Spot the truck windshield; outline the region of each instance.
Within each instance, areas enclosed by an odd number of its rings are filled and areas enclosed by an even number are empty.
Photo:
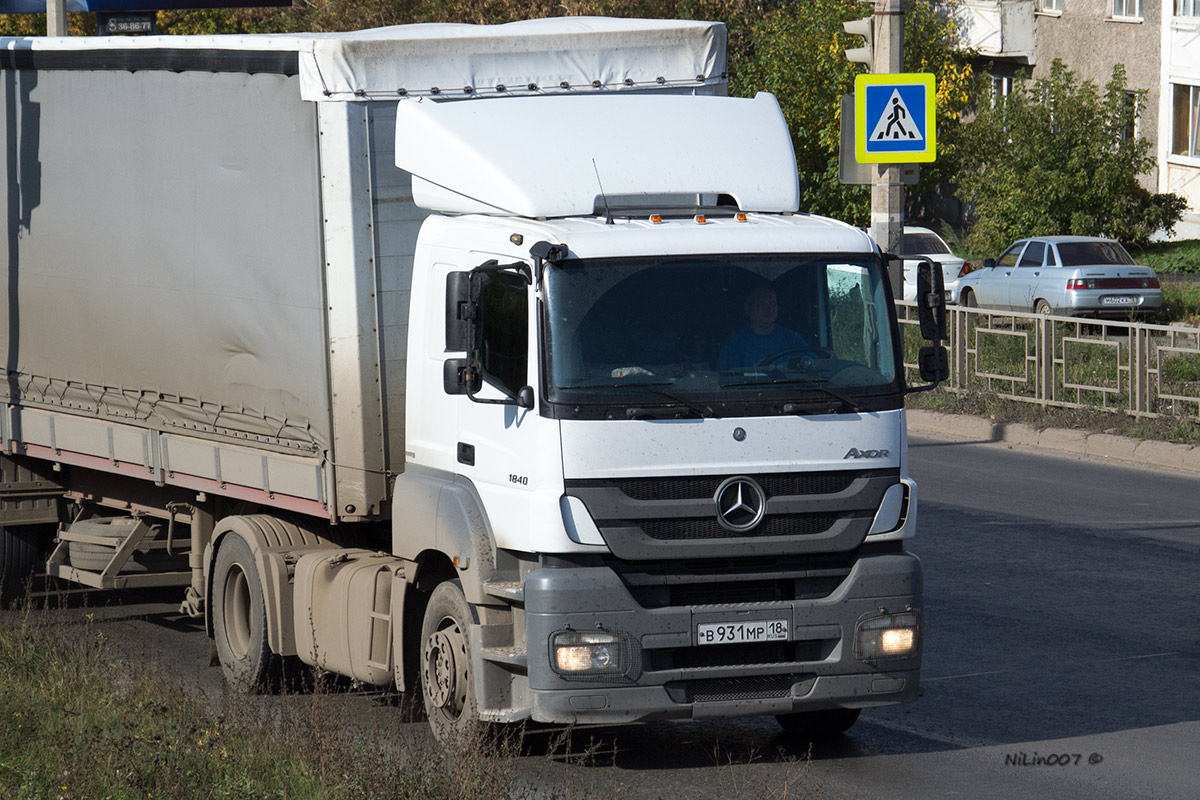
[[[885,410],[900,407],[902,398],[892,320],[881,267],[870,253],[850,256],[762,255],[571,260],[546,271],[544,318],[545,397],[555,416],[571,418],[752,416]]]

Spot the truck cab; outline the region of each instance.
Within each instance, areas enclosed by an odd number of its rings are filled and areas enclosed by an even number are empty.
[[[862,707],[912,700],[920,687],[921,564],[903,545],[916,529],[916,487],[906,474],[903,368],[885,261],[866,234],[842,222],[795,212],[798,194],[790,138],[773,97],[752,98],[565,98],[474,108],[471,123],[454,106],[399,104],[396,162],[413,173],[414,199],[432,211],[417,240],[410,312],[405,472],[396,478],[396,507],[443,506],[451,495],[466,512],[455,535],[415,538],[397,515],[392,550],[418,563],[431,552],[455,553],[457,602],[471,617],[426,619],[436,645],[421,648],[425,685],[468,686],[425,697],[431,721],[453,727],[465,717],[592,723],[774,713],[788,725],[847,727]],[[544,119],[558,120],[558,133],[578,151],[551,157],[534,189],[517,178],[535,171],[542,153],[490,152],[535,138]],[[719,160],[651,144],[681,140],[702,123],[718,144]],[[488,168],[441,167],[438,147],[452,129],[458,146]],[[464,676],[446,652],[470,653],[480,674]],[[502,129],[510,134],[498,145],[471,134]],[[653,155],[635,153],[640,140]]]

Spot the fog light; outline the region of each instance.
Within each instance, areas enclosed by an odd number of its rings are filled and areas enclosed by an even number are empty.
[[[915,630],[908,628],[894,628],[883,631],[880,640],[881,647],[884,653],[889,655],[906,653],[914,649],[915,641]]]
[[[616,634],[604,631],[565,631],[553,634],[551,638],[552,662],[557,672],[569,674],[605,674],[622,673],[628,660],[621,637]]]
[[[920,617],[918,612],[906,612],[895,614],[885,614],[861,619],[856,628],[855,655],[859,660],[868,661],[910,657],[917,653],[919,646]]]

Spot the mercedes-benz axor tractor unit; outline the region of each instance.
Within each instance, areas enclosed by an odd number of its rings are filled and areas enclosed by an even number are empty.
[[[203,621],[229,683],[242,692],[270,688],[281,665],[300,661],[370,685],[418,694],[441,738],[481,722],[599,723],[773,715],[792,730],[844,730],[865,707],[910,701],[918,696],[923,618],[921,563],[905,548],[916,527],[916,487],[906,473],[905,366],[884,254],[856,227],[801,212],[791,137],[774,96],[726,97],[725,27],[705,22],[563,18],[495,26],[419,25],[334,34],[3,39],[1,51],[6,234],[0,423],[0,538],[5,596],[19,597],[28,576],[106,590],[178,585],[182,614]],[[921,351],[925,379],[938,373],[935,345]],[[932,299],[921,311],[935,335],[938,309]]]

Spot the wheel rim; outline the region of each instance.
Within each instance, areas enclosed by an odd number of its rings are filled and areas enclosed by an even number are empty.
[[[1036,312],[1043,315],[1049,315],[1051,311],[1049,304],[1045,301],[1039,301],[1036,307]]]
[[[423,685],[432,706],[455,718],[461,714],[466,705],[468,666],[465,637],[458,622],[450,617],[443,620],[438,630],[428,637],[424,647],[423,660]]]
[[[247,657],[250,649],[250,591],[249,582],[245,573],[239,566],[233,566],[225,576],[223,614],[226,641],[233,655],[239,660]]]

